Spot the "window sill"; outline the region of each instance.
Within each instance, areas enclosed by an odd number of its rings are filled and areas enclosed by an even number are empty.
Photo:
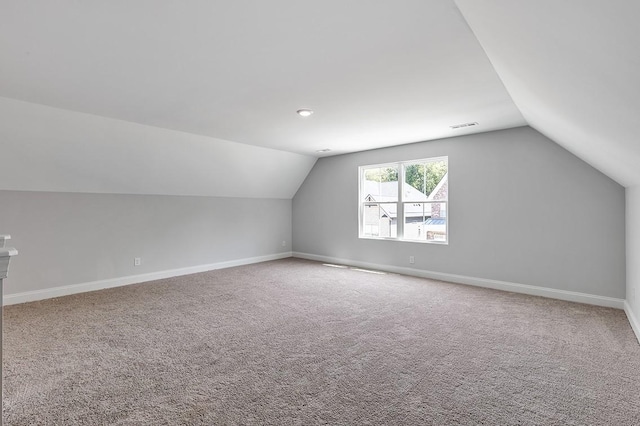
[[[393,241],[409,243],[427,244],[440,245],[449,245],[448,241],[435,241],[419,240],[403,239],[388,237],[361,236],[359,236],[359,239],[373,240],[388,241]]]

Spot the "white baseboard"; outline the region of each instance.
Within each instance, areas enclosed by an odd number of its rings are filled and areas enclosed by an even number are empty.
[[[634,314],[630,306],[626,300],[624,303],[624,310],[627,316],[627,317],[639,343],[640,343],[640,323]]]
[[[215,263],[116,278],[56,287],[40,290],[3,295],[3,305],[10,305],[97,290],[122,286],[190,274],[292,257],[377,270],[482,287],[576,302],[621,309],[625,310],[636,336],[640,339],[640,324],[633,314],[625,300],[595,295],[487,279],[388,265],[384,265],[298,252],[286,252],[275,254],[227,261]]]
[[[347,265],[357,267],[438,280],[506,291],[550,298],[613,308],[624,309],[625,300],[609,297],[542,287],[466,276],[422,270],[418,269],[377,264],[297,252],[293,252],[293,257],[329,263]]]
[[[149,273],[96,281],[56,287],[40,290],[3,295],[3,305],[10,305],[46,299],[79,293],[104,289],[151,281],[179,276],[244,265],[279,259],[288,258],[292,256],[292,252],[285,252],[276,254],[219,262],[215,263]]]

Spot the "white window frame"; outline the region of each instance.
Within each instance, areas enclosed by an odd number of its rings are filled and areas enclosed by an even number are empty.
[[[449,167],[448,156],[440,156],[438,157],[432,157],[377,164],[359,166],[358,171],[358,182],[359,186],[358,193],[358,231],[360,239],[387,240],[426,244],[447,245],[449,244],[449,188],[447,190],[447,198],[444,200],[436,200],[427,202],[423,201],[418,202],[414,200],[404,201],[403,184],[405,180],[405,170],[406,166],[411,164],[443,161],[447,162],[447,176],[449,173]],[[446,230],[446,241],[406,239],[404,237],[404,205],[409,203],[418,203],[422,204],[431,203],[440,203],[446,205],[446,218],[445,222]],[[377,168],[385,168],[388,167],[398,167],[398,198],[396,202],[386,201],[367,202],[363,199],[365,190],[364,185],[364,174],[366,170]],[[388,204],[395,203],[397,207],[396,220],[396,237],[383,237],[364,234],[364,209],[365,205],[376,204]]]

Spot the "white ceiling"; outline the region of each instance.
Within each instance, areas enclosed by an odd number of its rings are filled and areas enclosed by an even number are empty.
[[[315,163],[316,158],[294,153],[226,141],[218,139],[39,105],[0,97],[0,189],[28,191],[177,195],[255,198],[270,198],[291,199]]]
[[[496,70],[528,124],[591,164],[625,186],[640,185],[640,75],[640,0],[540,0],[532,1],[494,0],[455,0],[486,52]]]
[[[640,143],[636,126],[640,112],[640,0],[399,0],[395,1],[211,0],[113,0],[107,1],[35,0],[0,2],[0,93],[6,113],[0,117],[1,157],[14,167],[17,190],[30,183],[29,189],[80,191],[282,197],[291,198],[316,157],[525,125],[534,127],[625,186],[640,185]],[[281,183],[255,189],[221,180],[220,170],[247,171],[262,159],[275,165],[263,167],[264,181]],[[307,120],[296,115],[295,110],[305,107],[316,111]],[[450,125],[478,121],[479,126],[452,131]],[[234,142],[260,147],[248,151]],[[164,170],[172,164],[177,168],[168,176]],[[333,150],[328,154],[315,153],[324,147]],[[56,156],[53,162],[38,153]]]
[[[232,141],[315,156],[317,150],[328,148],[335,154],[518,126],[526,124],[471,30],[452,0],[409,0],[387,1],[355,0],[275,0],[191,1],[158,0],[62,1],[43,0],[3,2],[0,11],[0,96],[39,104]],[[448,126],[468,122],[479,122],[478,127],[453,131]],[[301,107],[314,109],[315,114],[305,120],[294,113]]]

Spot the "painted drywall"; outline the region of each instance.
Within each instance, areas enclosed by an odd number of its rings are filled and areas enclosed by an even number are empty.
[[[451,0],[423,1],[324,0],[320,1],[277,0],[188,1],[160,0],[82,2],[82,6],[62,7],[57,1],[15,1],[0,12],[0,96],[218,138],[316,156],[316,150],[330,148],[334,152],[350,152],[450,135],[450,124],[463,123],[471,117],[487,128],[507,128],[526,124],[477,41]],[[294,111],[307,106],[317,112],[309,119],[300,119]]]
[[[138,194],[189,195],[224,197],[255,198],[291,198],[315,162],[313,157],[248,145],[107,118],[48,107],[0,97],[0,156],[3,174],[0,183],[1,190]]]
[[[640,108],[638,79],[640,64],[636,55],[630,55],[640,44],[640,28],[636,20],[640,14],[640,1],[564,0],[560,1],[454,0],[479,41],[498,75],[529,125],[538,130],[625,186],[640,185],[640,145],[637,140],[637,118]]]
[[[326,158],[318,161],[293,199],[293,252],[452,274],[621,299],[625,296],[625,195],[623,187],[531,128],[520,128],[420,143]],[[449,245],[444,245],[363,239],[358,239],[358,166],[438,156],[449,156]],[[409,256],[415,256],[415,265],[408,264]]]
[[[627,305],[633,316],[630,320],[634,326],[637,335],[640,340],[640,293],[640,253],[640,186],[626,188],[626,227],[627,233],[626,246],[627,286],[626,290],[627,298]]]
[[[9,295],[122,277],[241,259],[252,258],[290,251],[291,237],[291,200],[173,196],[0,191],[0,232],[12,235],[11,245],[19,249],[20,255],[12,259],[10,277],[5,283],[4,294]],[[139,267],[134,267],[134,257],[141,257],[142,263]]]

